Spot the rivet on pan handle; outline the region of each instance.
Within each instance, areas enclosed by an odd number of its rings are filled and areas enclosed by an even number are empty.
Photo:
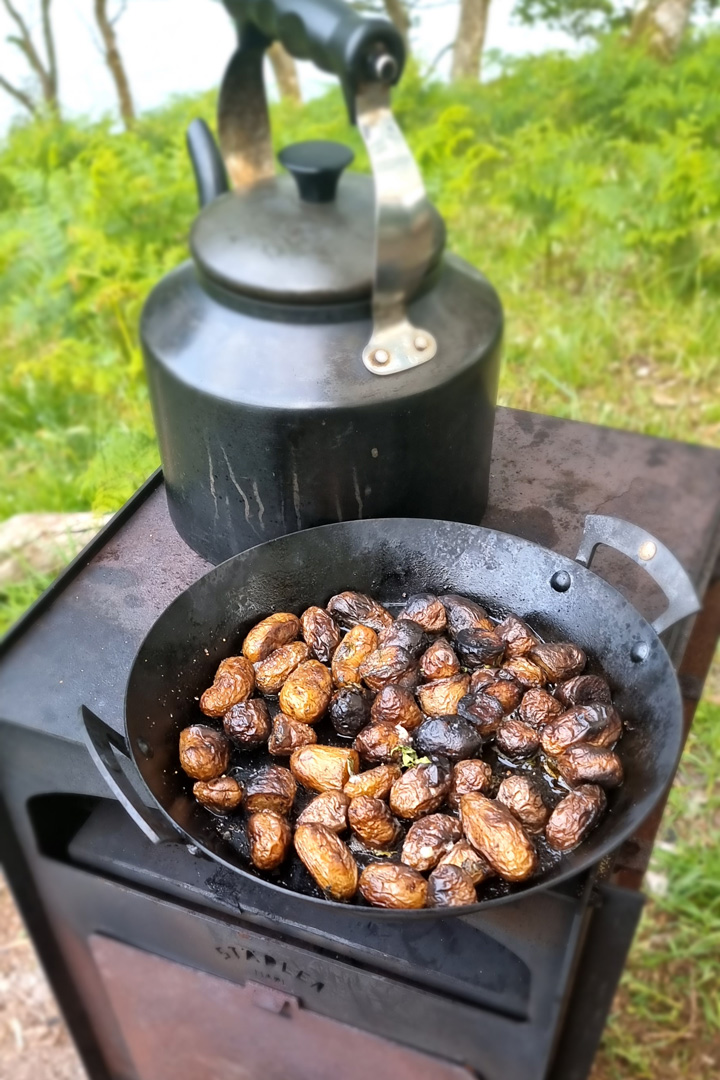
[[[583,537],[575,560],[589,569],[596,549],[601,543],[626,555],[649,573],[657,583],[668,600],[668,607],[652,624],[654,630],[659,634],[684,618],[699,611],[702,606],[690,577],[674,554],[658,540],[640,527],[624,520],[604,515],[588,515],[585,519]]]
[[[122,769],[116,755],[116,750],[129,758],[130,753],[125,739],[87,707],[82,705],[80,711],[85,743],[93,761],[111,792],[146,837],[154,844],[169,842],[182,842],[181,838],[158,812],[146,806],[142,801]]]

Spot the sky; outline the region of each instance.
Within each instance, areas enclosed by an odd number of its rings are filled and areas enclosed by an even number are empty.
[[[156,108],[174,94],[204,90],[218,84],[233,47],[233,30],[225,10],[217,0],[129,0],[117,24],[117,34],[136,104],[140,109]],[[92,14],[92,0],[53,0],[53,19],[56,33],[61,100],[65,113],[97,116],[117,110],[114,89],[100,51]],[[512,23],[513,0],[491,0],[487,47],[516,55],[568,47],[574,44],[566,35],[543,28],[527,28]],[[414,34],[414,48],[420,56],[431,62],[454,37],[458,14],[456,0],[431,0]],[[10,81],[21,85],[27,81],[27,66],[17,49],[5,41],[14,25],[0,4],[0,72]],[[301,64],[301,80],[305,96],[316,95],[331,78],[318,73],[311,64]],[[22,110],[0,89],[0,133],[6,130],[14,114]],[[37,25],[38,0],[13,0],[30,25]]]

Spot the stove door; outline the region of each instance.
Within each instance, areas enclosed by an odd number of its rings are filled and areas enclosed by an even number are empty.
[[[200,1076],[218,1080],[467,1080],[476,1075],[461,1067],[303,1009],[296,998],[274,988],[251,982],[239,985],[95,934],[90,940],[91,949],[140,1080],[197,1080]]]

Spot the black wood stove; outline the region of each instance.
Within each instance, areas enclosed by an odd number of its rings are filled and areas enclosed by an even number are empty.
[[[207,860],[180,840],[153,847],[106,788],[85,747],[79,713],[83,704],[120,733],[126,677],[143,636],[166,605],[210,567],[180,539],[169,518],[162,476],[157,473],[133,498],[6,638],[0,657],[0,728],[1,854],[9,879],[92,1080],[271,1080],[349,1078],[448,1080],[474,1076],[490,1080],[583,1080],[587,1075],[644,901],[638,890],[661,812],[609,863],[564,885],[471,916],[398,922],[374,920],[366,912],[298,908],[292,895],[275,894]],[[614,514],[643,526],[676,551],[706,604],[691,635],[686,621],[663,639],[680,673],[689,724],[717,637],[718,589],[712,579],[720,538],[720,453],[504,409],[497,416],[489,507],[482,524],[534,540],[568,556],[576,553],[586,513]],[[636,566],[606,551],[596,566],[645,613],[655,615],[659,601],[651,582]]]

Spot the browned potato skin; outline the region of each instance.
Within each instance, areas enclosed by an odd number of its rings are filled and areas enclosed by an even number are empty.
[[[477,793],[471,793],[460,798],[460,812],[465,836],[487,861],[500,877],[511,882],[525,881],[536,871],[538,864],[537,856],[533,846],[520,823],[505,805]]]
[[[500,703],[506,715],[508,715],[516,710],[520,704],[523,696],[523,691],[519,683],[513,679],[500,679],[485,688],[484,693],[497,699]]]
[[[371,708],[371,719],[373,723],[390,723],[404,727],[408,731],[414,730],[421,724],[424,718],[423,714],[411,693],[407,690],[394,685],[390,685],[383,688],[376,696]]]
[[[445,609],[438,597],[428,593],[422,593],[409,597],[398,618],[411,620],[419,624],[426,632],[433,633],[442,631],[447,626],[447,617]]]
[[[255,676],[251,663],[245,657],[230,657],[222,661],[216,673],[213,685],[204,692],[200,699],[200,709],[207,716],[219,718],[234,705],[248,699],[254,690]]]
[[[595,784],[605,788],[614,788],[623,783],[624,775],[621,760],[612,750],[587,744],[580,744],[569,749],[555,759],[556,768],[562,778],[572,785]]]
[[[296,783],[294,777],[287,768],[271,764],[246,783],[245,806],[249,814],[264,810],[271,810],[281,815],[288,815],[292,808],[296,792]]]
[[[273,720],[271,733],[268,742],[268,750],[272,755],[289,757],[293,751],[300,747],[317,743],[317,734],[311,725],[298,722],[279,712]]]
[[[446,611],[447,625],[450,634],[453,638],[463,629],[479,629],[494,630],[494,625],[488,618],[487,613],[483,607],[470,599],[457,594],[446,594],[439,597]]]
[[[390,792],[389,801],[391,810],[398,816],[405,819],[414,820],[439,808],[450,789],[450,774],[435,764],[421,764],[408,769],[393,785]]]
[[[255,680],[258,691],[264,694],[273,695],[277,694],[286,680],[298,666],[309,658],[309,649],[305,642],[296,641],[273,651],[267,658],[255,666]]]
[[[348,812],[348,821],[352,830],[368,848],[381,851],[392,846],[398,838],[399,832],[399,825],[393,817],[386,803],[380,799],[361,795],[350,801]]]
[[[360,766],[358,754],[354,749],[316,745],[311,745],[294,750],[290,758],[290,769],[296,780],[306,788],[319,793],[335,789],[342,790],[352,774],[359,772]]]
[[[503,721],[498,728],[496,735],[496,746],[505,754],[511,756],[529,756],[537,751],[540,745],[540,735],[535,729],[520,720],[510,717]]]
[[[312,656],[322,663],[330,663],[335,651],[340,643],[341,633],[339,628],[330,614],[320,607],[310,606],[301,616],[301,632]]]
[[[505,654],[508,659],[525,656],[538,644],[538,640],[528,625],[520,618],[511,614],[502,622],[495,627],[496,631],[505,644]]]
[[[518,775],[514,775],[505,778],[500,785],[496,798],[510,809],[529,833],[538,833],[542,831],[550,815],[550,810],[545,804],[539,791],[529,777]]]
[[[543,750],[551,756],[558,756],[573,746],[583,742],[598,746],[612,746],[622,734],[622,724],[613,706],[600,705],[576,706],[546,724],[541,734]]]
[[[545,673],[539,665],[533,662],[531,658],[526,656],[511,659],[502,663],[503,670],[513,675],[521,685],[527,689],[541,688],[546,684],[547,680]]]
[[[354,741],[353,746],[363,760],[370,763],[388,763],[398,760],[402,746],[412,746],[412,739],[409,733],[400,726],[384,722],[370,724],[361,731]]]
[[[612,701],[610,688],[606,680],[600,676],[588,674],[577,676],[557,686],[557,696],[564,705],[569,708],[576,705],[595,704],[599,703],[611,705]]]
[[[352,799],[362,795],[373,798],[386,799],[390,792],[392,785],[402,774],[400,766],[396,764],[384,764],[350,777],[343,790]]]
[[[358,685],[362,682],[359,670],[362,663],[373,653],[377,650],[377,635],[375,631],[363,625],[359,625],[352,628],[343,639],[333,655],[332,664],[332,676],[336,686],[340,688],[351,685]]]
[[[321,718],[327,710],[333,692],[332,677],[328,668],[316,660],[309,660],[300,664],[287,679],[280,690],[279,701],[282,712],[298,722],[311,724]]]
[[[457,842],[449,852],[441,858],[438,866],[452,865],[460,867],[465,871],[476,886],[494,875],[494,871],[487,862],[472,846],[467,840],[463,838]]]
[[[280,612],[272,615],[263,620],[250,630],[243,643],[242,650],[244,656],[253,664],[261,662],[275,650],[297,639],[300,632],[300,620],[293,614]]]
[[[606,806],[606,798],[602,788],[596,785],[584,785],[569,794],[555,807],[547,823],[545,834],[549,845],[558,851],[569,851],[576,847],[598,821]]]
[[[494,684],[498,679],[499,672],[497,668],[485,667],[474,669],[470,676],[469,693],[473,693],[483,691],[489,686]]]
[[[449,806],[453,809],[459,809],[459,797],[472,792],[487,793],[492,783],[492,771],[490,765],[478,759],[467,759],[456,763],[453,767],[451,777],[451,785],[447,800]]]
[[[434,868],[443,856],[449,853],[463,833],[458,819],[446,814],[431,814],[413,823],[408,830],[402,848],[401,861],[419,872],[423,872]]]
[[[466,696],[458,703],[458,713],[473,724],[483,737],[487,738],[495,733],[505,716],[503,707],[496,697],[487,694],[485,690],[480,690]]]
[[[587,657],[583,650],[573,643],[565,642],[563,643],[545,643],[537,645],[530,653],[531,658],[546,674],[550,682],[555,683],[579,675],[586,665]]]
[[[347,817],[350,800],[346,794],[339,790],[330,790],[317,795],[306,807],[297,819],[297,824],[322,824],[336,833],[341,833],[347,829],[348,823]]]
[[[226,770],[229,762],[230,742],[222,732],[204,725],[192,725],[181,731],[179,742],[179,754],[181,766],[187,775],[196,780],[210,781],[220,777]]]
[[[428,884],[427,906],[432,907],[465,906],[477,903],[476,890],[471,875],[459,866],[452,864],[445,864],[436,868],[430,876]]]
[[[528,725],[535,728],[540,728],[550,721],[562,714],[564,710],[563,705],[554,697],[546,691],[541,689],[530,689],[525,692],[519,710],[520,718]]]
[[[469,683],[469,675],[458,674],[445,679],[439,679],[418,687],[416,693],[422,711],[429,716],[444,716],[457,714],[459,701],[467,694]]]
[[[234,705],[223,717],[223,725],[225,733],[231,738],[236,745],[243,749],[254,749],[268,740],[271,728],[271,723],[267,705],[262,699],[254,698]]]
[[[387,646],[377,650],[364,660],[359,667],[359,673],[365,684],[373,690],[378,691],[389,685],[398,685],[413,688],[417,683],[419,678],[416,664],[408,652],[399,646]]]
[[[422,875],[403,864],[383,863],[375,863],[365,867],[360,876],[359,886],[361,894],[366,901],[374,906],[393,909],[418,909],[426,906],[428,886]]]
[[[444,640],[437,640],[431,644],[427,650],[421,656],[419,661],[420,673],[425,680],[430,681],[448,678],[460,672],[460,662],[452,646]]]
[[[365,625],[377,633],[394,622],[392,615],[379,603],[366,595],[351,591],[345,591],[332,597],[328,603],[327,610],[343,627],[351,628],[359,624]]]
[[[282,815],[270,810],[263,810],[253,814],[248,818],[247,831],[251,861],[260,870],[272,870],[281,864],[288,855],[292,842],[292,831],[287,821]]]
[[[243,787],[231,776],[222,776],[209,781],[196,781],[193,787],[193,793],[198,802],[204,806],[216,812],[224,813],[237,808],[242,803],[243,795]]]
[[[325,826],[318,824],[302,824],[296,828],[294,842],[297,853],[303,863],[319,886],[334,899],[341,902],[350,900],[358,889],[358,867],[348,848],[336,834]]]

